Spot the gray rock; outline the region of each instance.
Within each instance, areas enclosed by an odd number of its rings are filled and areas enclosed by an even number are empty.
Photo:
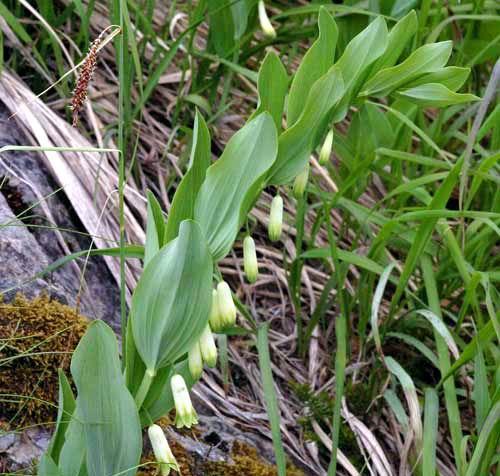
[[[2,271],[0,278],[0,293],[6,293],[7,301],[15,292],[20,291],[31,297],[44,291],[61,302],[74,306],[79,303],[81,313],[91,318],[104,319],[116,329],[119,327],[119,290],[103,259],[99,257],[91,257],[86,265],[83,286],[81,284],[81,271],[84,267],[83,260],[67,264],[38,280],[35,275],[42,272],[46,266],[71,253],[89,248],[91,241],[66,198],[55,182],[38,154],[34,153],[13,151],[0,155],[0,264]],[[9,119],[0,102],[0,147],[7,145],[20,145],[28,143],[13,119]],[[59,235],[54,230],[55,226],[59,229]],[[15,220],[16,214],[21,220]],[[61,239],[67,248],[63,248]]]
[[[3,459],[8,465],[8,470],[12,472],[29,467],[36,463],[46,449],[47,449],[51,436],[50,430],[43,428],[32,428],[20,433],[9,433],[4,435],[0,435],[0,461]]]

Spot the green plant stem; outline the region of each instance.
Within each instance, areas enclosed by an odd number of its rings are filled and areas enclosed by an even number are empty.
[[[142,380],[139,388],[135,397],[135,401],[139,411],[148,393],[150,387],[153,381],[155,374],[154,372],[148,369],[145,373]]]
[[[124,84],[128,84],[125,80],[125,60],[124,55],[127,48],[124,15],[125,10],[124,5],[125,0],[117,0],[115,4],[120,27],[122,29],[122,33],[116,43],[118,58],[118,73],[120,85],[119,89],[118,120],[118,134],[119,164],[119,181],[118,185],[119,205],[119,221],[120,273],[120,302],[121,332],[122,342],[126,342],[127,317],[126,294],[125,267],[125,225],[124,202],[125,172],[125,136],[124,125],[125,121],[124,106],[125,97]],[[126,360],[126,346],[122,346],[122,367],[124,368]]]
[[[336,340],[335,367],[335,398],[332,422],[332,439],[331,458],[328,470],[328,476],[335,476],[337,473],[337,452],[339,444],[340,414],[345,382],[345,371],[347,356],[347,310],[344,280],[345,276],[341,268],[337,250],[337,243],[330,220],[331,206],[325,205],[325,214],[331,255],[334,266],[334,272],[337,279],[337,294],[340,306],[340,312],[336,320],[335,326]]]

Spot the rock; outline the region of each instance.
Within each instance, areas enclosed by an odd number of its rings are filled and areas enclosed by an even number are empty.
[[[7,300],[20,291],[31,297],[43,291],[63,303],[74,306],[78,303],[80,312],[90,318],[100,318],[112,325],[115,329],[119,329],[119,289],[101,257],[90,257],[86,266],[83,259],[67,264],[48,275],[36,278],[36,274],[42,272],[46,266],[71,253],[90,248],[91,241],[66,198],[63,191],[58,188],[38,154],[24,151],[3,153],[0,157],[0,284],[0,293],[6,292]],[[28,144],[26,139],[0,103],[0,146]],[[81,278],[81,269],[85,270],[83,284]]]
[[[47,257],[34,237],[22,223],[16,219],[3,195],[0,193],[0,267],[2,271],[0,275],[0,290],[8,302],[16,292],[22,292],[28,297],[33,297],[49,287],[47,282],[34,276],[39,273],[49,264]]]
[[[51,433],[48,429],[42,428],[32,428],[20,433],[10,433],[0,436],[0,459],[10,472],[26,468],[36,463],[42,454],[47,448],[51,437]]]

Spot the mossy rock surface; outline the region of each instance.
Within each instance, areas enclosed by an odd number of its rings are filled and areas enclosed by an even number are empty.
[[[68,376],[72,353],[87,328],[88,320],[79,314],[72,308],[42,295],[30,301],[19,294],[11,303],[4,303],[0,295],[0,391],[2,403],[0,417],[0,421],[9,421],[12,427],[16,427],[50,422],[54,421],[57,414],[58,386],[58,368],[63,369]]]
[[[228,456],[228,461],[209,461],[199,457],[189,454],[183,446],[174,440],[170,439],[169,444],[176,459],[179,465],[181,476],[278,476],[276,467],[261,459],[256,449],[248,444],[235,440],[231,452]],[[141,468],[138,472],[136,476],[153,476],[158,474],[156,464],[151,464]],[[287,476],[305,476],[305,474],[300,470],[290,465],[287,468]],[[141,462],[143,464],[154,461],[154,456],[150,453],[143,455]],[[172,471],[172,475],[178,474]]]

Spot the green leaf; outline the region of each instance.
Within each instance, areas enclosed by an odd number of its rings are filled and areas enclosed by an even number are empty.
[[[414,88],[414,87],[429,83],[438,83],[445,86],[452,91],[456,91],[461,88],[467,79],[470,73],[470,68],[452,66],[448,66],[440,69],[434,72],[423,75],[417,79],[405,85],[405,88]]]
[[[19,39],[28,44],[32,44],[33,40],[22,25],[22,24],[10,10],[0,0],[0,15],[5,22],[10,26]]]
[[[392,91],[415,79],[422,74],[433,72],[443,67],[449,59],[452,49],[452,41],[445,41],[433,44],[427,44],[419,48],[415,51],[402,63],[392,67],[381,70],[364,85],[364,89],[359,96],[372,96],[379,97],[386,96]]]
[[[59,398],[58,413],[56,423],[56,429],[45,455],[49,455],[56,464],[59,460],[59,456],[65,440],[65,435],[75,409],[76,403],[70,384],[62,369],[58,369],[59,385]]]
[[[143,424],[146,425],[151,420],[155,421],[166,414],[175,407],[171,388],[170,379],[173,374],[179,374],[184,378],[187,388],[191,389],[198,380],[194,380],[189,369],[188,360],[184,359],[178,363],[173,367],[170,366],[160,370],[154,380],[147,397],[143,405],[147,412],[144,412]]]
[[[425,393],[424,428],[423,451],[423,470],[422,474],[427,475],[436,475],[436,452],[437,436],[439,416],[439,399],[436,391],[432,388],[426,388]]]
[[[186,219],[192,219],[194,216],[194,209],[196,198],[202,183],[205,179],[206,171],[210,164],[211,155],[210,140],[210,133],[203,117],[197,110],[193,128],[193,135],[189,165],[188,170],[178,186],[174,196],[168,217],[165,236],[165,243],[169,242],[177,236],[181,222]]]
[[[336,64],[339,69],[345,84],[345,93],[340,104],[336,109],[334,121],[337,122],[343,119],[347,112],[351,100],[351,96],[355,94],[364,80],[364,74],[373,63],[384,54],[388,45],[388,39],[387,26],[383,17],[379,16],[366,28],[349,42],[343,54]]]
[[[451,353],[456,357],[458,357],[458,349],[454,339],[448,328],[441,318],[429,310],[423,309],[415,311],[416,313],[424,317],[432,325],[434,329],[441,337],[446,344]]]
[[[401,151],[397,150],[393,150],[384,148],[380,148],[376,150],[377,154],[388,157],[400,160],[414,163],[430,167],[435,167],[443,169],[450,169],[450,164],[441,160],[429,157]],[[392,191],[391,194],[395,194]]]
[[[396,0],[393,5],[390,12],[390,16],[396,18],[400,18],[403,14],[408,14],[409,10],[417,6],[417,0]]]
[[[408,418],[400,399],[395,392],[391,389],[387,389],[384,393],[384,398],[388,404],[395,415],[397,419],[403,430],[403,433],[407,433],[409,427]]]
[[[370,320],[372,329],[373,337],[375,342],[376,348],[380,356],[384,356],[383,355],[380,336],[378,322],[379,309],[385,290],[388,281],[391,273],[395,266],[395,263],[392,263],[385,267],[376,288],[373,298],[371,308],[371,316]]]
[[[76,407],[65,435],[65,441],[62,448],[58,464],[61,472],[63,476],[76,476],[87,475],[85,464],[87,450],[86,447],[84,428],[78,406],[78,398],[76,402]]]
[[[476,428],[479,434],[482,428],[491,404],[491,402],[488,387],[488,376],[484,357],[480,342],[477,341],[478,346],[477,353],[474,360],[474,386],[472,396],[475,406],[476,424]]]
[[[398,91],[398,95],[422,107],[445,107],[447,106],[480,100],[480,98],[472,94],[461,94],[452,91],[442,84],[434,83],[429,83],[409,89]]]
[[[393,308],[399,300],[415,268],[420,257],[424,250],[438,221],[438,218],[431,217],[424,220],[418,229],[417,233],[409,251],[400,278],[398,285],[391,302],[391,308]],[[447,177],[440,186],[427,208],[428,211],[443,210],[458,180],[459,173],[461,168],[462,160],[459,160],[449,172]]]
[[[234,30],[235,39],[240,39],[246,31],[248,23],[248,17],[250,12],[251,6],[250,2],[244,0],[240,0],[235,2],[231,2],[231,11],[233,19],[234,26]]]
[[[348,134],[348,140],[352,149],[356,155],[362,158],[372,155],[378,147],[390,147],[393,145],[395,138],[394,132],[390,122],[387,117],[388,115],[384,113],[375,105],[370,103],[366,103],[354,114]]]
[[[271,426],[271,431],[276,461],[278,472],[278,476],[286,476],[286,459],[280,432],[280,418],[278,402],[272,374],[271,363],[269,351],[268,334],[268,324],[263,324],[258,328],[257,335],[257,345],[260,369],[262,377],[262,383],[268,416]]]
[[[165,232],[165,223],[162,211],[161,206],[151,191],[148,190],[147,195],[147,212],[146,235],[144,257],[144,265],[146,266],[154,255],[156,254],[163,245],[163,239]]]
[[[277,134],[273,119],[269,113],[264,112],[249,122],[230,139],[221,157],[207,170],[206,178],[201,187],[195,204],[195,218],[200,225],[207,239],[214,261],[220,260],[228,253],[232,246],[241,225],[242,217],[246,217],[249,208],[255,199],[257,192],[263,185],[264,176],[276,159],[277,149]]]
[[[125,366],[125,378],[127,387],[132,395],[135,397],[142,381],[146,370],[146,366],[139,355],[133,336],[131,321],[129,318],[127,321],[125,352],[126,359]]]
[[[500,434],[500,400],[491,409],[485,421],[481,431],[470,462],[467,468],[466,476],[471,476],[478,475],[480,466],[485,463],[482,459],[489,439],[493,437],[497,442]],[[488,462],[486,462],[487,466],[489,466]]]
[[[333,64],[335,51],[338,35],[338,29],[336,23],[328,11],[324,7],[319,10],[318,24],[319,28],[319,34],[318,38],[304,56],[294,76],[290,89],[287,111],[287,119],[288,127],[290,127],[298,120],[304,109],[310,91],[314,83],[328,71]]]
[[[38,476],[62,476],[56,464],[52,458],[48,454],[44,454],[41,458],[38,467]]]
[[[186,220],[181,223],[178,237],[162,248],[145,268],[133,294],[130,317],[135,346],[147,368],[154,373],[160,368],[173,363],[199,338],[208,320],[212,297],[212,260],[202,231],[196,221]]]
[[[404,17],[396,23],[390,31],[387,38],[387,48],[383,55],[375,62],[370,70],[370,75],[372,76],[381,69],[394,66],[406,47],[409,41],[415,35],[418,25],[417,16],[415,11],[411,11]]]
[[[256,110],[249,119],[250,121],[261,113],[266,111],[270,113],[273,118],[277,131],[281,130],[282,119],[285,100],[286,95],[288,91],[288,76],[286,70],[277,55],[273,51],[269,51],[266,56],[259,71],[258,82],[259,102]]]
[[[314,84],[308,96],[304,111],[297,122],[280,135],[277,159],[270,171],[268,182],[275,185],[285,184],[289,182],[302,171],[309,159],[310,155],[316,146],[317,131],[327,118],[333,107],[338,103],[344,91],[344,83],[338,69],[335,65]]]
[[[209,13],[209,23],[210,41],[218,55],[225,58],[235,46],[235,28],[231,3],[228,3],[227,0],[211,0],[209,3],[210,8]]]
[[[443,179],[447,177],[447,172],[441,172],[439,173],[431,174],[423,176],[405,183],[395,188],[383,198],[387,200],[392,197],[399,194],[406,193],[413,193],[420,189],[421,186],[429,183],[434,184]]]
[[[474,358],[478,350],[478,343],[480,343],[483,347],[494,338],[496,334],[492,321],[488,321],[479,331],[474,337],[466,346],[460,355],[460,356],[453,364],[447,373],[441,378],[440,385],[461,367]]]
[[[409,410],[410,416],[410,422],[416,443],[417,450],[421,450],[422,438],[422,425],[419,402],[415,386],[413,381],[406,371],[401,366],[398,362],[391,357],[386,357],[385,362],[388,369],[391,373],[397,377],[402,386]]]
[[[125,384],[121,369],[116,338],[111,328],[101,321],[94,321],[90,325],[73,354],[71,370],[78,392],[78,415],[82,423],[86,449],[86,465],[89,476],[98,476],[120,474],[127,476],[135,475],[142,449],[142,440],[140,423],[135,403]]]
[[[356,253],[340,249],[337,250],[339,260],[343,261],[376,274],[382,274],[384,268],[374,261],[367,257]],[[304,259],[313,259],[317,258],[328,259],[331,257],[331,252],[330,247],[325,247],[323,248],[313,248],[303,253],[300,257]]]
[[[417,350],[425,357],[438,369],[440,368],[438,359],[431,349],[425,345],[422,341],[410,335],[404,333],[396,332],[387,332],[385,335],[386,338],[394,338],[399,339],[409,345],[414,347]]]

